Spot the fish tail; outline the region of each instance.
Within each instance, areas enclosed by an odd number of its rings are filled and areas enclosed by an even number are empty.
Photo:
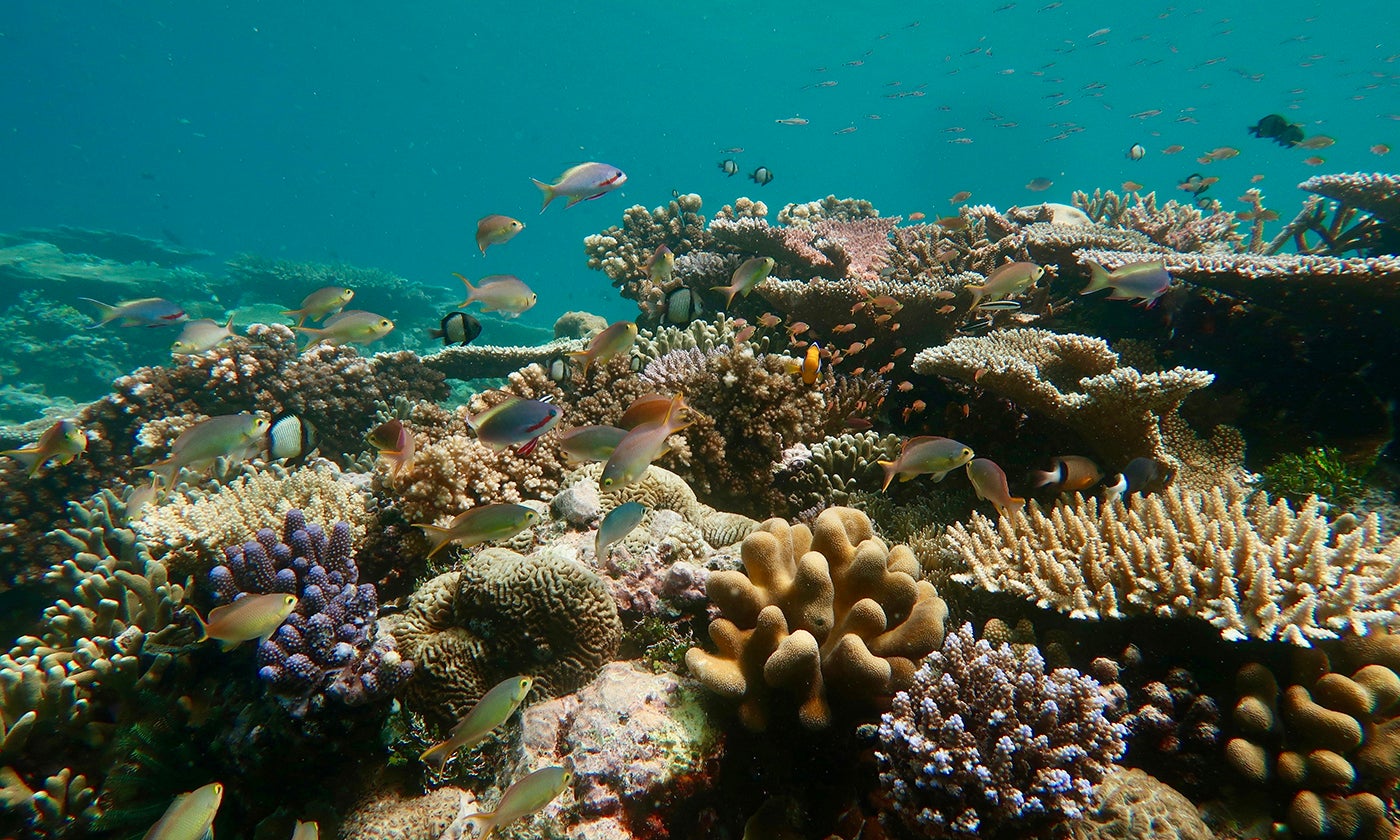
[[[429,332],[430,338],[437,339],[443,338],[445,335],[445,330],[434,328],[430,328],[428,332]]]
[[[430,544],[430,549],[426,557],[430,558],[453,540],[451,530],[427,524],[414,524],[423,530]]]
[[[225,330],[232,334],[233,332],[234,319],[234,315],[230,314],[225,325]]]
[[[972,294],[972,300],[971,309],[975,309],[978,305],[984,293],[982,286],[975,286],[970,284],[965,286],[966,290]]]
[[[437,772],[441,772],[447,760],[450,755],[450,751],[446,749],[450,742],[443,742],[434,745],[427,749],[419,756],[419,760],[427,765]]]
[[[190,614],[195,620],[201,632],[201,636],[197,642],[202,642],[207,641],[210,637],[208,633],[208,627],[204,619],[200,615],[193,605],[187,604],[181,608]]]
[[[311,341],[303,348],[303,352],[308,351],[317,345],[328,340],[324,329],[299,326],[295,326],[291,328],[293,331],[303,333],[313,337]]]
[[[582,359],[582,364],[581,371],[583,376],[586,377],[588,369],[592,360],[592,356],[586,351],[570,351],[567,355],[575,359]]]
[[[725,293],[726,297],[726,309],[732,308],[732,302],[740,287],[736,284],[724,286],[712,286],[709,291],[720,291]]]
[[[454,276],[458,277],[465,285],[468,292],[468,297],[460,306],[465,306],[473,302],[478,290],[478,287],[473,286],[469,280],[463,275],[454,272]],[[488,306],[484,305],[484,311],[492,311]]]
[[[95,323],[87,326],[86,329],[93,329],[98,328],[120,317],[117,306],[110,305],[94,299],[80,296],[80,300],[93,304],[99,310],[98,321]]]
[[[557,194],[553,186],[537,179],[531,178],[532,182],[542,191],[543,197],[543,201],[540,213],[542,214]]]
[[[477,840],[487,840],[495,834],[496,826],[495,820],[496,812],[492,811],[485,811],[466,817],[463,821],[464,827],[471,826],[477,830]]]
[[[297,317],[297,323],[292,329],[303,326],[308,318],[308,314],[303,310],[287,310],[279,312],[282,316],[293,317]]]
[[[1091,260],[1086,260],[1091,272],[1091,277],[1089,285],[1079,293],[1082,295],[1089,294],[1106,288],[1110,288],[1111,284],[1110,273],[1100,264]]]
[[[884,472],[884,480],[882,486],[882,492],[885,491],[893,480],[898,471],[896,461],[879,461],[877,462]]]
[[[43,462],[37,449],[27,449],[3,450],[0,454],[12,457],[19,461],[26,469],[30,478],[36,477]]]
[[[1032,470],[1029,475],[1029,478],[1033,487],[1038,488],[1057,483],[1061,481],[1061,472],[1063,468],[1058,462],[1055,467],[1049,471],[1042,471]]]

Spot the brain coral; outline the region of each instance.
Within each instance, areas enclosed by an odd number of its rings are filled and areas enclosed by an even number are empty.
[[[412,596],[405,612],[382,619],[380,627],[393,635],[403,656],[416,662],[415,677],[404,686],[409,706],[439,727],[449,727],[494,684],[515,674],[526,673],[534,676],[536,696],[551,697],[570,692],[587,683],[616,652],[623,628],[605,582],[580,564],[548,554],[525,557],[501,548],[486,548],[464,562],[460,569],[429,580]]]
[[[889,548],[875,536],[868,517],[853,508],[830,508],[811,527],[769,519],[743,541],[742,558],[747,573],[724,571],[711,574],[706,591],[723,615],[709,625],[717,654],[691,647],[685,661],[693,675],[716,693],[739,701],[740,720],[755,732],[766,728],[775,696],[789,692],[799,697],[798,719],[810,729],[826,728],[832,721],[832,699],[841,698],[869,707],[910,684],[917,660],[941,644],[947,607],[927,581],[915,581],[920,565],[906,545]]]

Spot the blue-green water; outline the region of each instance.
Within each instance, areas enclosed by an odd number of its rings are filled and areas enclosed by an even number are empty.
[[[1389,161],[1367,151],[1375,143],[1400,144],[1400,8],[1388,3],[1095,4],[1063,2],[941,4],[717,3],[590,6],[452,3],[15,3],[0,18],[0,78],[5,78],[0,230],[67,223],[170,237],[229,256],[238,252],[379,266],[426,284],[459,289],[450,274],[516,273],[538,288],[542,302],[524,319],[545,325],[571,307],[624,317],[632,311],[583,260],[581,238],[617,221],[624,206],[664,204],[673,190],[701,193],[711,211],[740,195],[760,197],[774,208],[831,194],[870,198],[886,215],[945,211],[954,192],[1000,206],[1068,198],[1072,188],[1117,187],[1127,179],[1167,192],[1193,171],[1221,177],[1212,192],[1230,208],[1256,174],[1269,202],[1286,214],[1300,198],[1294,185],[1310,173],[1382,169]],[[536,218],[539,199],[528,178],[549,179],[582,159],[615,163],[630,175],[622,193]],[[1338,141],[1320,152],[1284,149],[1246,136],[1244,127],[1275,111]],[[517,241],[481,257],[471,241],[475,219],[493,211],[517,215],[530,226]],[[776,174],[767,187],[723,175],[716,165],[735,146],[742,175],[763,164]],[[1239,157],[1202,167],[1193,158],[1222,145],[1241,149]],[[1043,194],[1024,189],[1035,176],[1055,181]],[[1149,150],[1141,162],[1124,157],[1134,142]],[[1327,159],[1318,169],[1302,162],[1313,153]],[[801,127],[776,123],[794,116],[811,121]]]

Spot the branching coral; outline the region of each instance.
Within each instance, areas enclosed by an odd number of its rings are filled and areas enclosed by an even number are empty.
[[[740,719],[750,730],[764,730],[776,708],[791,698],[797,702],[799,721],[810,730],[831,726],[834,703],[843,702],[867,708],[910,684],[917,660],[941,644],[947,608],[929,583],[917,580],[919,564],[905,545],[889,548],[874,535],[868,518],[851,508],[831,508],[821,514],[811,529],[776,519],[766,521],[745,539],[741,551],[747,574],[735,571],[711,573],[706,591],[723,616],[710,624],[710,637],[719,650],[714,654],[692,647],[686,654],[686,666],[706,687],[739,704]]]
[[[1379,519],[1327,521],[1314,498],[1297,510],[1232,484],[1202,492],[1172,485],[1164,493],[1102,503],[1076,495],[1045,510],[1036,503],[994,521],[976,513],[969,523],[950,526],[945,536],[952,556],[967,569],[953,579],[994,592],[1004,591],[1078,618],[1099,619],[1141,614],[1200,617],[1219,629],[1224,638],[1278,640],[1306,647],[1318,640],[1400,626],[1400,539],[1382,541]]]
[[[1047,673],[1044,660],[1035,646],[1018,655],[1007,643],[997,647],[976,638],[967,623],[924,660],[908,689],[899,692],[879,728],[882,789],[892,802],[889,816],[916,837],[985,837],[1008,823],[1025,823],[1028,828],[1084,818],[1092,802],[1095,789],[1124,750],[1125,728],[1107,719],[1098,681],[1065,667]]]

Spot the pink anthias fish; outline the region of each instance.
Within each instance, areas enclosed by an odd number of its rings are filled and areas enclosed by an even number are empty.
[[[1125,264],[1110,272],[1103,266],[1091,260],[1086,260],[1091,272],[1090,284],[1079,294],[1085,295],[1107,288],[1113,289],[1108,299],[1119,300],[1144,300],[1149,307],[1169,288],[1172,278],[1161,260],[1136,262]]]
[[[542,214],[555,197],[564,196],[569,198],[566,209],[582,201],[595,199],[621,186],[627,179],[626,174],[616,167],[599,162],[586,162],[566,170],[555,184],[549,184],[536,179],[531,179],[543,194]]]
[[[1003,515],[1025,504],[1024,498],[1012,497],[1009,491],[1006,474],[999,465],[989,459],[983,458],[974,458],[966,464],[967,475],[978,497],[992,503]]]

